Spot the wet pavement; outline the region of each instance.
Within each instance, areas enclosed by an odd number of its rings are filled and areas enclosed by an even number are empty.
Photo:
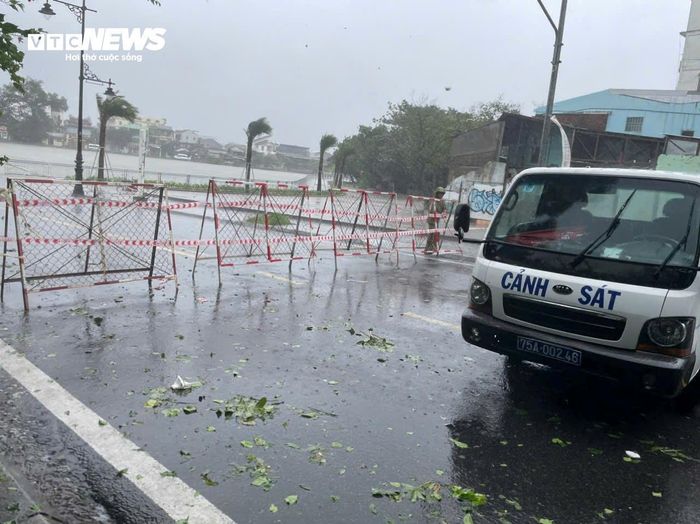
[[[296,264],[290,274],[285,264],[225,269],[220,289],[212,263],[199,267],[194,288],[190,280],[191,260],[179,257],[181,285],[176,299],[171,284],[149,295],[145,284],[32,296],[32,313],[24,317],[18,288],[12,287],[1,310],[0,338],[24,353],[29,360],[237,522],[461,522],[466,510],[472,510],[475,522],[678,522],[698,522],[700,469],[699,410],[680,413],[672,403],[626,391],[614,385],[523,363],[519,364],[464,343],[457,328],[466,302],[471,266],[470,257],[418,258],[402,253],[399,268],[389,258],[343,257],[335,273],[333,260],[324,252],[320,261]],[[0,451],[2,464],[10,464],[33,486],[52,515],[67,522],[136,522],[168,520],[108,465],[92,454],[3,373],[0,377]],[[178,375],[202,385],[178,395],[168,388]],[[630,459],[625,451],[637,452],[642,459]]]

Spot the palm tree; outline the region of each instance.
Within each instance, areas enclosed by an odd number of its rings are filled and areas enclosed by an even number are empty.
[[[130,122],[134,122],[138,114],[138,109],[122,97],[117,96],[104,98],[97,94],[97,103],[99,115],[99,121],[100,125],[99,136],[98,174],[97,179],[104,180],[105,153],[106,135],[108,121],[114,117],[118,117],[123,118]]]
[[[324,159],[325,154],[328,149],[336,146],[338,142],[336,137],[331,134],[325,134],[321,137],[320,144],[320,153],[318,173],[317,184],[317,191],[319,192],[322,190],[321,185],[323,169]]]
[[[349,157],[355,154],[355,150],[347,141],[343,141],[338,147],[334,159],[335,169],[333,182],[334,186],[338,188],[342,187],[343,181],[343,176],[345,172],[345,168],[348,157]]]
[[[245,181],[250,181],[250,177],[252,164],[253,142],[257,136],[265,134],[272,134],[272,129],[269,123],[265,117],[262,117],[249,123],[245,132],[247,136],[246,161]]]

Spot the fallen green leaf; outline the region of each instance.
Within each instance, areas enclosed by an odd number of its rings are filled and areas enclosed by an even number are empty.
[[[452,438],[448,439],[458,448],[463,449],[468,449],[469,447],[469,445],[456,439]]]
[[[205,472],[200,475],[200,476],[203,481],[206,485],[210,487],[217,486],[219,483],[211,478],[209,475],[209,472]]]

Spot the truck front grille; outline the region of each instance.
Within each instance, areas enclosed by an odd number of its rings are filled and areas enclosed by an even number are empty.
[[[507,316],[521,321],[567,333],[575,334],[598,339],[613,341],[620,339],[625,329],[626,320],[618,316],[600,313],[577,307],[557,304],[545,301],[506,294],[503,298],[504,311]]]

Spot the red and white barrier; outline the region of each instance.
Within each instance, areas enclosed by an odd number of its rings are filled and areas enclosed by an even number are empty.
[[[83,183],[88,195],[75,195],[76,181],[12,180],[8,184],[12,198],[8,205],[16,228],[14,237],[8,231],[9,218],[4,225],[2,291],[6,282],[22,282],[25,298],[32,292],[140,280],[176,280],[175,248],[196,248],[194,272],[201,260],[215,260],[220,281],[222,269],[240,265],[311,260],[322,250],[332,250],[334,257],[398,253],[400,242],[409,241],[413,253],[441,254],[461,251],[444,249],[442,245],[453,209],[453,203],[426,197],[409,196],[404,211],[400,216],[395,193],[342,188],[329,190],[322,208],[311,205],[309,187],[234,180],[210,180],[206,200],[170,204],[163,186],[110,183]],[[202,209],[199,239],[174,239],[172,233],[171,210]],[[6,258],[19,258],[19,272],[14,269],[7,274]],[[16,244],[16,252],[8,253],[8,244]]]
[[[0,300],[4,295],[5,284],[21,282],[25,309],[29,308],[29,294],[42,291],[88,287],[141,280],[176,280],[176,262],[174,252],[170,212],[165,187],[157,185],[86,181],[81,182],[47,179],[9,178],[7,188],[10,199],[6,200],[0,287]],[[6,260],[15,255],[19,262],[18,267],[10,266]],[[16,254],[8,252],[10,241],[16,246]],[[9,224],[13,225],[15,237],[10,239]],[[157,249],[168,245],[171,249]]]

